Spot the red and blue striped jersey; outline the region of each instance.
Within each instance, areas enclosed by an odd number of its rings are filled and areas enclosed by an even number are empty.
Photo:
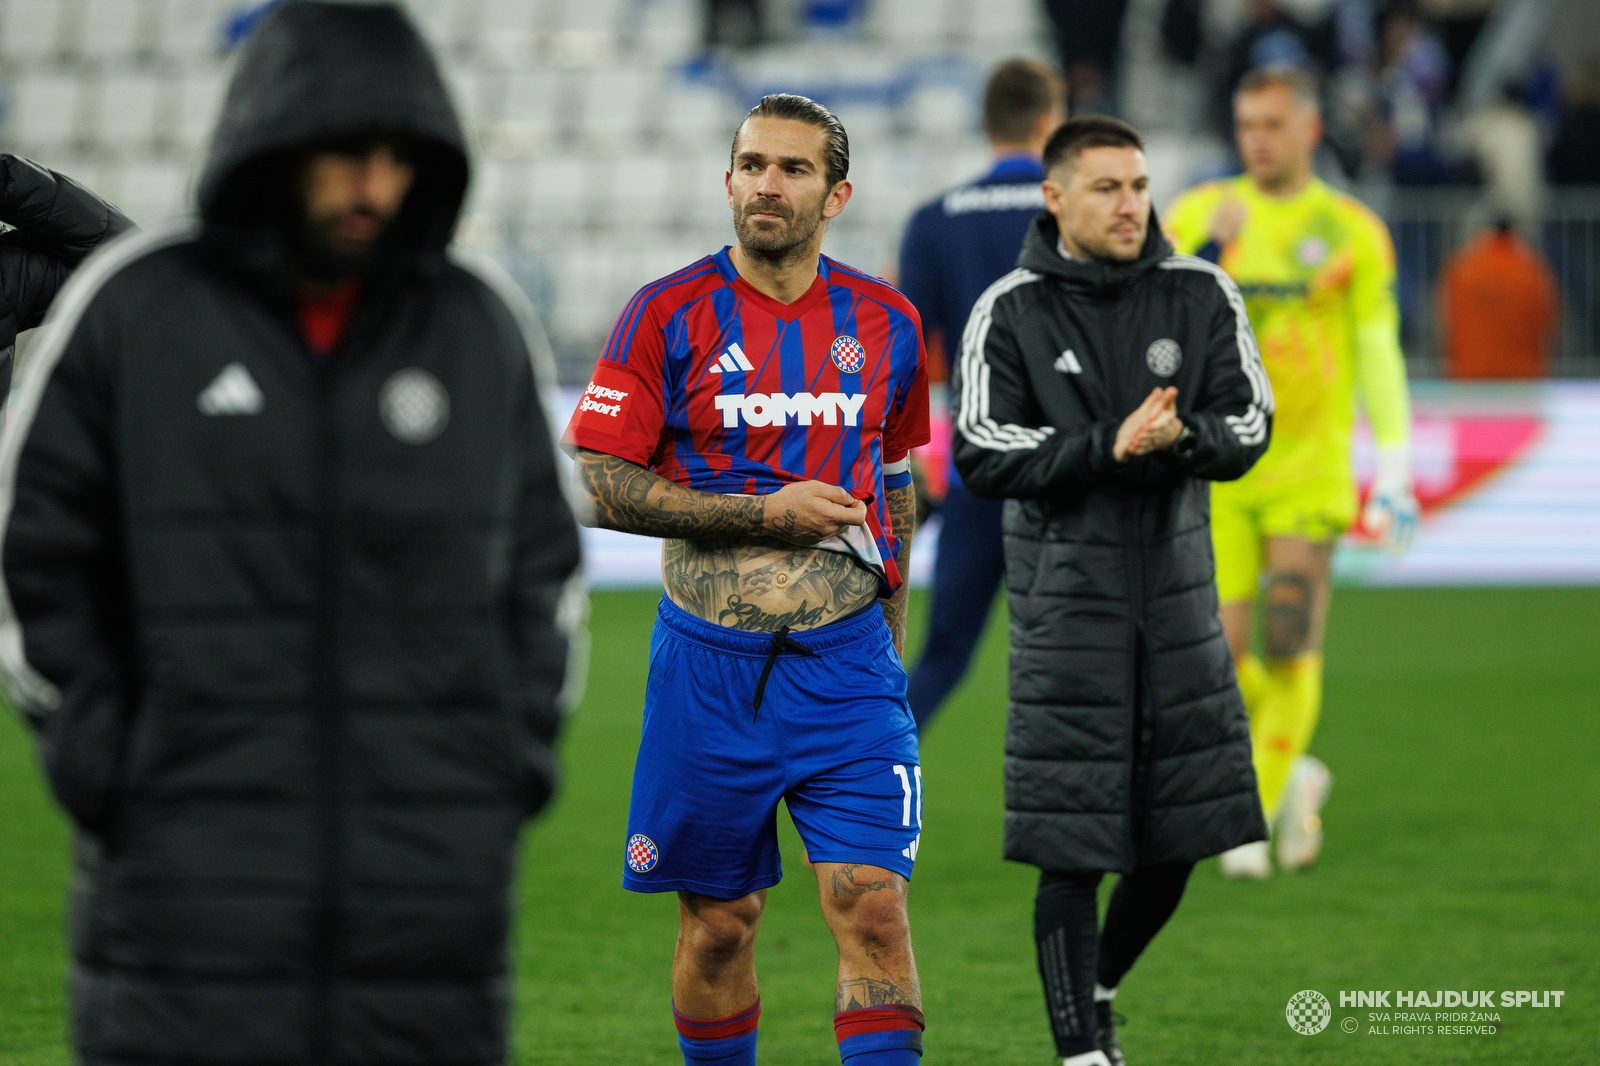
[[[727,494],[766,494],[794,481],[817,480],[841,486],[867,504],[867,536],[822,545],[855,554],[878,572],[887,593],[903,583],[894,561],[900,542],[891,528],[883,490],[911,483],[904,467],[885,478],[884,469],[929,440],[926,358],[918,313],[901,294],[885,282],[821,256],[818,278],[801,298],[785,306],[740,278],[726,249],[640,289],[620,317],[564,436],[563,444],[620,456],[690,489]]]

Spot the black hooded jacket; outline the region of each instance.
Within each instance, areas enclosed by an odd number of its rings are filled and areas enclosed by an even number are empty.
[[[562,490],[536,371],[532,313],[503,273],[447,247],[468,175],[462,135],[427,48],[395,7],[290,1],[266,16],[241,56],[200,187],[200,225],[128,237],[88,263],[66,287],[24,375],[0,457],[4,590],[0,659],[15,703],[33,723],[50,785],[79,828],[72,908],[71,1032],[81,1063],[132,1064],[489,1064],[504,1061],[508,1001],[508,941],[515,846],[521,825],[549,799],[576,598],[577,530]],[[295,152],[376,130],[405,139],[417,176],[333,356],[320,363],[305,348],[285,271],[291,246],[286,162]]]
[[[1242,476],[1267,448],[1273,401],[1241,296],[1227,276],[1208,262],[1174,254],[1152,214],[1147,240],[1136,262],[1110,266],[1064,258],[1055,219],[1041,214],[1027,236],[1015,270],[986,291],[966,326],[953,386],[954,461],[970,492],[1008,499],[1004,514],[1006,578],[1011,616],[1010,705],[1006,745],[1006,857],[1053,870],[1131,870],[1136,864],[1190,862],[1265,836],[1246,719],[1219,617],[1209,519],[1209,482]],[[1119,425],[1158,386],[1176,385],[1178,415],[1193,435],[1177,450],[1116,462],[1112,448]]]
[[[16,334],[40,326],[50,305],[72,271],[101,244],[134,227],[131,221],[114,207],[73,180],[29,160],[0,153],[0,221],[13,228],[0,235],[0,400],[9,392]]]

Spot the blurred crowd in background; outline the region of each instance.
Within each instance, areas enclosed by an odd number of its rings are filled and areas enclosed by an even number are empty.
[[[1146,133],[1157,205],[1193,183],[1237,169],[1231,144],[1230,92],[1247,70],[1275,62],[1305,67],[1320,79],[1327,130],[1318,172],[1363,198],[1389,222],[1396,244],[1406,349],[1413,376],[1600,375],[1600,24],[1593,0],[403,0],[439,52],[479,154],[463,238],[498,255],[546,313],[567,381],[583,381],[616,315],[634,289],[731,239],[720,181],[733,125],[760,93],[782,89],[811,95],[838,111],[851,135],[856,200],[829,233],[827,253],[866,270],[889,275],[905,220],[918,204],[981,173],[988,153],[977,123],[977,96],[990,66],[1021,54],[1057,61],[1068,79],[1071,113],[1116,113]],[[238,0],[0,0],[0,146],[78,176],[145,224],[180,211],[225,83],[230,53],[268,4]]]

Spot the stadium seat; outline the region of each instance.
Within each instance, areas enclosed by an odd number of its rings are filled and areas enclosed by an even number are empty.
[[[691,0],[646,0],[640,13],[623,34],[624,39],[636,45],[640,54],[659,62],[670,63],[691,55],[699,47],[702,15],[699,4]]]
[[[952,12],[956,33],[959,39],[970,41],[980,47],[987,45],[1001,50],[1024,49],[1038,40],[1043,32],[1038,0],[949,0],[956,6]]]
[[[180,60],[216,54],[220,47],[222,22],[230,5],[226,0],[155,0],[152,41],[157,52]]]
[[[510,69],[504,73],[500,96],[485,125],[485,143],[497,153],[504,155],[524,155],[547,146],[554,141],[559,130],[558,119],[568,106],[568,87],[561,72],[548,68]],[[480,89],[487,92],[488,82],[480,82]]]
[[[404,0],[403,4],[412,20],[434,48],[443,51],[449,51],[456,46],[460,3],[456,0]]]
[[[581,103],[571,111],[576,125],[574,132],[592,143],[612,149],[634,143],[646,127],[646,109],[660,99],[662,73],[654,68],[628,64],[597,67],[577,74],[570,83]]]
[[[65,25],[64,6],[59,0],[7,0],[0,15],[0,57],[9,60],[35,60],[56,55],[62,50]]]
[[[198,153],[209,139],[222,105],[226,88],[226,73],[220,69],[201,69],[185,75],[179,79],[176,89],[172,120],[168,128],[168,135],[177,147],[187,152]]]
[[[166,161],[138,161],[124,165],[119,186],[120,196],[119,205],[134,221],[146,226],[167,221],[190,210],[190,172],[184,165]]]
[[[526,0],[481,0],[481,5],[476,47],[483,56],[494,61],[511,64],[526,63],[532,59],[536,39],[535,13],[537,5],[531,4]]]
[[[660,113],[663,132],[668,139],[690,148],[728,144],[737,117],[736,110],[726,93],[705,85],[676,78],[671,80],[663,94],[664,102]]]
[[[139,39],[143,26],[146,5],[138,0],[81,0],[78,51],[84,56],[99,60],[131,56],[143,46],[144,42]]]
[[[517,217],[525,210],[529,200],[532,181],[531,165],[525,161],[484,158],[475,163],[468,197],[468,210],[475,212],[487,212],[511,218]]]
[[[954,85],[940,84],[921,85],[909,94],[904,104],[903,116],[909,130],[917,139],[943,139],[970,136],[977,131],[978,124],[973,93],[968,89]]]
[[[587,159],[580,155],[551,153],[533,159],[530,176],[529,207],[542,229],[572,228],[582,224],[586,219],[593,184]]]
[[[681,157],[664,152],[631,152],[596,158],[591,163],[595,192],[594,219],[602,227],[624,230],[631,235],[647,234],[677,225],[685,214],[688,189]]]
[[[951,0],[875,0],[868,13],[867,31],[874,39],[914,51],[933,47],[941,43],[946,31],[944,9]]]
[[[144,146],[157,139],[159,123],[170,109],[163,106],[167,100],[166,87],[155,75],[147,73],[127,73],[108,76],[100,81],[97,108],[93,109],[96,118],[87,131],[89,138],[99,145],[122,150]]]
[[[46,152],[56,151],[78,139],[83,82],[81,78],[67,74],[37,73],[24,76],[14,83],[12,100],[5,126],[8,141],[28,152]]]

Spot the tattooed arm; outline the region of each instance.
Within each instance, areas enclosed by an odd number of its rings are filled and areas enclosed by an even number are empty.
[[[696,540],[731,540],[762,537],[809,546],[836,534],[849,525],[862,525],[866,508],[843,489],[816,481],[793,483],[767,496],[751,497],[702,492],[677,485],[632,462],[601,452],[580,448],[578,458],[581,482],[592,501],[596,526],[650,536]]]
[[[909,568],[910,552],[916,517],[916,496],[914,486],[908,485],[901,488],[886,489],[886,503],[892,532],[899,536],[901,541],[896,561],[903,583],[890,599],[880,601],[897,651],[903,659],[906,630],[906,612],[909,589]]]

